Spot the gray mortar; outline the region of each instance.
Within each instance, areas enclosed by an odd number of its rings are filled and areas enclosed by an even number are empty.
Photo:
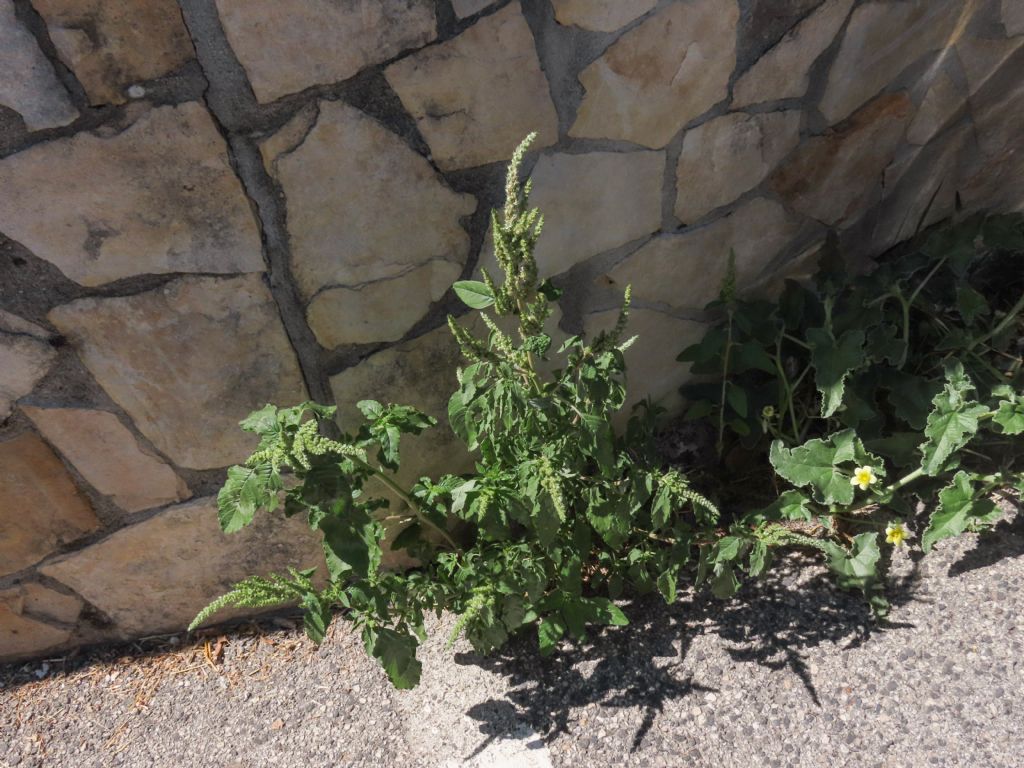
[[[602,54],[617,37],[615,33],[592,32],[576,27],[561,26],[555,20],[553,8],[548,0],[522,0],[521,5],[523,14],[533,33],[537,53],[542,69],[546,76],[558,118],[560,146],[569,141],[568,132],[575,119],[584,91],[578,79],[579,72]]]
[[[767,3],[763,0],[739,0],[740,16],[737,27],[737,63],[734,80],[742,75],[765,53],[779,42],[787,32],[809,16],[823,4],[824,0],[771,0]]]
[[[276,303],[287,335],[294,349],[310,397],[320,403],[333,404],[333,396],[320,360],[320,350],[306,321],[300,296],[291,278],[290,250],[283,193],[266,170],[257,143],[249,136],[238,131],[258,113],[258,105],[241,66],[227,42],[213,3],[183,0],[180,4],[184,21],[193,39],[200,65],[209,85],[204,94],[204,102],[227,143],[229,160],[249,200],[260,228],[264,259],[268,267],[267,282]]]
[[[89,110],[90,106],[85,90],[74,74],[59,57],[56,48],[51,39],[45,22],[42,17],[32,6],[30,0],[13,0],[15,11],[15,18],[32,34],[45,57],[50,61],[53,66],[58,79],[67,90],[75,107],[81,112]]]

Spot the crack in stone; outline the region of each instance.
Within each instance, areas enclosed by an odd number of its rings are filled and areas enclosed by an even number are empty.
[[[441,256],[433,256],[423,261],[412,264],[402,263],[403,267],[398,272],[380,277],[354,283],[331,283],[320,286],[309,298],[305,305],[310,306],[318,297],[328,291],[341,289],[352,291],[360,291],[370,286],[400,279],[407,276],[411,273],[436,262],[446,262],[454,264],[458,262]]]

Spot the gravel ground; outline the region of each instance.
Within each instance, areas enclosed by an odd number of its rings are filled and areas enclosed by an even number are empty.
[[[0,766],[214,766],[221,768],[306,765],[543,768],[621,766],[1008,766],[1024,766],[1024,514],[983,536],[963,536],[916,563],[902,552],[894,562],[893,614],[885,627],[872,626],[858,601],[833,589],[821,571],[792,560],[776,568],[771,578],[725,604],[691,594],[669,609],[655,599],[630,605],[631,626],[603,632],[591,642],[540,661],[525,638],[497,657],[480,659],[461,643],[444,648],[450,618],[441,619],[420,655],[424,662],[423,684],[413,691],[395,692],[346,626],[337,625],[319,650],[288,626],[253,625],[179,648],[164,640],[0,671]]]

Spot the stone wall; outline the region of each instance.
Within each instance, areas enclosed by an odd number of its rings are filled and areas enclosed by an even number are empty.
[[[226,466],[244,458],[252,444],[234,425],[264,402],[335,401],[345,419],[363,397],[414,403],[442,416],[457,357],[442,318],[457,307],[448,286],[494,260],[486,244],[488,209],[501,202],[503,163],[525,133],[539,133],[529,164],[548,224],[537,254],[543,270],[570,289],[559,310],[563,332],[593,331],[609,324],[624,286],[634,284],[636,344],[629,353],[635,393],[650,393],[672,407],[685,370],[673,357],[701,333],[702,307],[716,292],[732,247],[744,289],[768,289],[781,275],[805,271],[830,231],[851,255],[871,255],[961,208],[1011,210],[1024,206],[1024,0],[0,0],[0,659],[53,653],[76,644],[180,630],[199,607],[240,575],[318,561],[317,545],[299,525],[268,518],[232,538],[218,534],[213,498]],[[413,470],[435,472],[460,455],[451,435],[440,431],[415,444]]]

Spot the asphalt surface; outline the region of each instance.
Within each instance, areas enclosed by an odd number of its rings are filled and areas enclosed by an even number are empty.
[[[565,766],[693,766],[1024,767],[1024,515],[1018,514],[984,536],[964,535],[915,563],[903,550],[894,561],[893,612],[886,626],[874,626],[858,599],[836,590],[818,567],[790,558],[762,582],[725,603],[687,593],[671,609],[656,599],[638,601],[626,609],[632,625],[605,631],[582,646],[565,646],[547,660],[536,656],[532,637],[516,641],[496,657],[480,659],[461,642],[446,648],[450,616],[439,621],[421,654],[424,682],[414,691],[395,692],[346,626],[339,623],[319,649],[284,622],[246,626],[222,635],[97,650],[76,658],[12,667],[0,673],[0,766],[213,766],[227,768],[274,766],[377,766],[561,768]]]

